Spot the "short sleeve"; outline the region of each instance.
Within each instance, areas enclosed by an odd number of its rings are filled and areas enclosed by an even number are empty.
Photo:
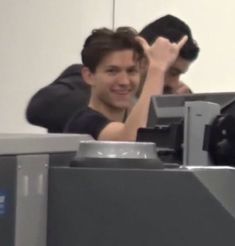
[[[79,112],[74,115],[68,123],[65,128],[64,132],[69,133],[74,133],[87,134],[91,135],[94,139],[98,139],[98,137],[100,133],[107,124],[111,121],[105,117],[105,116],[98,112],[88,108],[88,109]]]

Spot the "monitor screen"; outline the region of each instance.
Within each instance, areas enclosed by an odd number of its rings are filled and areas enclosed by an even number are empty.
[[[148,118],[147,127],[153,127],[157,124],[161,124],[170,123],[176,122],[180,120],[184,117],[184,108],[185,102],[190,101],[203,101],[215,103],[219,104],[221,107],[221,113],[226,114],[232,114],[235,118],[235,92],[222,92],[220,93],[201,93],[182,95],[170,95],[154,96],[151,98]]]

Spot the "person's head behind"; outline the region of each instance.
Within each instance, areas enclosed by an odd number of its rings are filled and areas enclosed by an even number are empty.
[[[198,56],[199,52],[199,48],[196,42],[193,38],[191,30],[189,26],[183,21],[176,17],[172,15],[166,15],[154,21],[147,25],[140,31],[139,35],[146,39],[147,42],[151,45],[159,36],[167,38],[170,42],[178,42],[183,36],[187,35],[188,39],[186,43],[180,51],[178,58],[172,66],[167,73],[165,77],[165,82],[164,93],[169,94],[173,93],[177,93],[177,91],[181,85],[180,79],[180,75],[186,72],[191,64]],[[185,89],[185,93],[190,93],[190,89],[186,90]]]
[[[183,47],[180,52],[180,57],[181,57],[187,60],[192,61],[196,59],[198,55],[199,51],[199,48],[196,42],[193,38],[191,30],[189,26],[183,21],[176,17],[172,15],[166,15],[152,22],[146,26],[140,31],[139,35],[145,38],[148,43],[151,44],[159,37],[164,37],[168,39],[172,42],[178,42],[184,35],[188,35],[188,39],[186,43]]]
[[[126,27],[122,27],[114,31],[106,28],[96,29],[91,34],[85,41],[83,49],[81,53],[83,65],[82,74],[84,79],[91,87],[91,94],[89,106],[97,110],[110,108],[119,110],[128,109],[140,83],[140,64],[144,55],[144,51],[138,40],[136,39],[137,33],[134,29]]]

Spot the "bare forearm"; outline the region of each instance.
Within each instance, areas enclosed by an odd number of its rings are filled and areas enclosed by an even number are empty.
[[[98,138],[100,140],[104,140],[127,141],[134,141],[136,140],[138,128],[146,126],[148,114],[148,110],[151,96],[163,94],[162,93],[164,81],[164,77],[165,71],[161,71],[163,70],[157,66],[149,66],[148,72],[142,92],[138,100],[127,118],[125,123],[113,122],[107,125],[101,132]]]
[[[158,38],[151,47],[149,46],[145,40],[140,38],[139,40],[142,44],[148,59],[148,69],[143,90],[135,106],[134,106],[125,123],[116,123],[118,122],[110,123],[101,133],[98,139],[108,139],[117,140],[132,141],[136,140],[138,128],[142,127],[146,127],[149,106],[150,102],[150,98],[154,95],[158,95],[162,94],[164,84],[165,74],[168,69],[177,57],[181,48],[185,43],[187,41],[187,37],[183,37],[178,43],[172,43],[168,40],[164,38]]]
[[[126,136],[128,135],[132,140],[135,140],[136,138],[138,128],[142,127],[146,127],[148,115],[148,111],[151,97],[154,95],[161,95],[163,90],[164,79],[165,73],[164,69],[160,68],[156,65],[152,65],[150,66],[149,67],[148,72],[145,83],[143,89],[143,90],[136,104],[133,108],[125,123],[124,131]]]

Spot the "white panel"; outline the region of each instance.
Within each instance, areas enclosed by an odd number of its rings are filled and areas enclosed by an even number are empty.
[[[47,204],[48,182],[48,169],[49,155],[18,155],[17,158],[17,167],[16,200],[16,211],[15,234],[15,246],[46,246],[46,242],[47,214]],[[39,188],[40,184],[40,193],[38,192]],[[41,182],[39,185],[39,179]]]
[[[161,16],[169,13],[175,15],[184,20],[189,24],[193,32],[195,38],[198,42],[201,50],[198,60],[192,66],[186,75],[181,78],[196,92],[231,91],[235,91],[235,46],[234,42],[235,38],[235,30],[234,26],[235,20],[235,4],[233,0],[223,0],[225,1],[211,0],[207,1],[203,0],[192,1],[184,0],[144,0],[116,0],[115,22],[115,26],[127,25],[131,25],[139,30],[144,26],[150,22]]]
[[[42,129],[27,125],[24,115],[26,105],[29,99],[33,94],[38,89],[52,81],[67,66],[73,63],[80,61],[80,52],[84,39],[94,27],[112,26],[112,14],[113,6],[111,0],[39,0],[0,0],[0,28],[1,32],[0,59],[0,102],[1,122],[0,132],[31,132],[42,131]]]

